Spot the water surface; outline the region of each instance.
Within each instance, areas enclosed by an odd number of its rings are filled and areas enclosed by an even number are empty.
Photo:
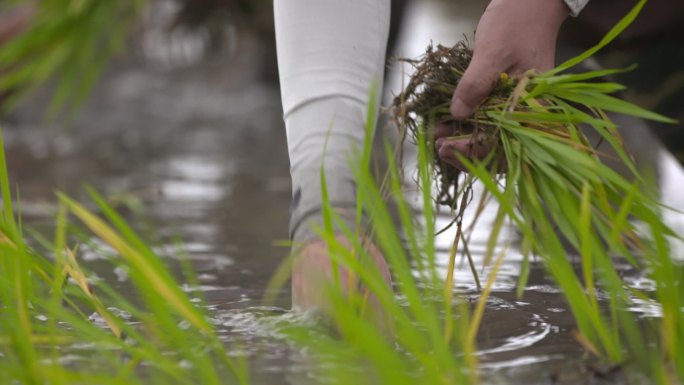
[[[158,251],[172,259],[180,253],[174,239],[180,236],[185,251],[194,264],[216,328],[226,343],[239,342],[252,364],[255,384],[273,385],[310,383],[307,364],[299,353],[283,341],[278,330],[289,322],[306,322],[289,311],[289,288],[281,290],[275,307],[263,307],[260,301],[269,279],[289,250],[276,244],[286,240],[290,191],[286,146],[277,85],[264,79],[260,65],[265,55],[255,37],[241,36],[237,44],[239,55],[229,49],[207,58],[191,50],[178,49],[183,59],[174,64],[172,49],[145,53],[145,43],[140,50],[116,60],[77,117],[69,124],[47,124],[40,113],[46,96],[38,94],[7,119],[3,129],[12,181],[19,186],[26,225],[41,229],[51,228],[55,190],[62,190],[78,198],[84,198],[82,184],[89,184],[113,199],[140,230],[158,243]],[[582,351],[570,333],[576,328],[562,295],[537,266],[533,270],[523,299],[517,298],[514,293],[519,271],[520,256],[511,248],[489,300],[479,339],[479,353],[486,383],[549,384],[555,377],[568,384],[595,379],[580,362]],[[415,31],[403,37],[403,55],[414,56],[427,44],[425,40],[442,36],[458,37],[473,27],[472,17],[464,14],[448,22],[440,5],[421,1],[406,24]],[[677,162],[663,152],[660,164],[662,193],[666,203],[684,210],[684,200],[680,188],[684,180],[684,173]],[[127,272],[113,268],[95,253],[86,253],[84,258],[97,275],[125,291]],[[459,265],[455,290],[474,300],[478,294],[467,265]],[[486,241],[488,213],[484,215],[481,231],[476,233],[470,248],[480,264]],[[619,267],[632,285],[644,289],[652,288],[655,284],[625,264]],[[446,266],[447,252],[454,232],[447,232],[437,238],[442,266]],[[658,306],[638,301],[632,310],[644,317],[659,316]],[[88,354],[88,345],[74,347],[63,359],[77,361]],[[671,214],[667,219],[681,231],[684,227],[684,216]],[[445,225],[451,218],[445,213],[439,217],[439,225]],[[160,67],[156,61],[159,57],[170,62]],[[394,75],[389,87],[396,87],[398,75]],[[684,255],[681,244],[676,255]],[[514,238],[514,228],[507,233]]]

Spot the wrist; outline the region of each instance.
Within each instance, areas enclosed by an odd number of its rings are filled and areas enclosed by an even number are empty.
[[[540,21],[547,20],[550,24],[559,28],[571,13],[571,9],[566,1],[567,0],[533,0],[535,4],[531,5],[540,9],[542,18]]]
[[[530,28],[541,27],[545,26],[557,28],[565,21],[572,11],[564,0],[492,0],[486,12],[492,9],[499,9],[503,11],[498,16],[509,16],[515,19],[516,15],[527,22],[534,20],[533,26],[528,24],[523,27]],[[586,0],[577,0],[581,2]]]

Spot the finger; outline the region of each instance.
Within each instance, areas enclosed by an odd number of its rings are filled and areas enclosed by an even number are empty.
[[[435,124],[435,128],[434,137],[436,139],[438,139],[446,137],[453,136],[456,130],[455,129],[453,122],[443,122]]]
[[[465,139],[445,139],[442,143],[439,153],[440,157],[444,160],[452,160],[457,159],[456,153],[457,153],[473,161],[482,161],[490,154],[493,149],[492,144],[481,144],[471,138]]]
[[[456,131],[452,120],[451,122],[441,122],[436,124],[434,134],[435,146],[435,150],[438,153],[445,139],[455,135]]]
[[[451,102],[450,111],[453,117],[458,120],[462,120],[470,117],[484,100],[490,93],[495,85],[500,72],[498,68],[490,61],[481,60],[477,54],[476,54],[458,84],[453,94]]]
[[[451,139],[453,140],[443,139],[439,145],[438,149],[437,149],[440,160],[462,171],[467,171],[465,166],[456,155],[458,153],[465,157],[469,157],[469,148],[468,143],[471,139]]]
[[[462,139],[448,139],[444,138],[441,142],[438,148],[438,157],[444,162],[462,171],[467,171],[466,167],[461,161],[457,155],[457,153],[473,162],[484,161],[494,150],[494,145],[490,143],[482,143],[478,140],[472,138]],[[495,166],[499,172],[505,172],[506,168],[505,159],[502,152],[499,157]]]

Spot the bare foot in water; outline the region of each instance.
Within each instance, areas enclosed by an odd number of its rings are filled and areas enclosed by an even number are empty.
[[[293,265],[292,278],[292,300],[293,308],[306,311],[313,311],[321,313],[325,316],[330,314],[331,308],[329,298],[329,292],[335,283],[329,248],[325,240],[314,240],[305,245],[300,249]],[[386,284],[391,288],[392,280],[388,266],[381,252],[371,242],[364,242],[364,246],[371,258],[369,262],[376,266]],[[343,293],[347,294],[354,290],[360,290],[361,295],[367,294],[367,288],[360,285],[358,277],[352,276],[348,269],[338,266],[339,288]],[[381,308],[376,297],[370,294],[367,303],[368,314],[378,326],[387,332],[391,329],[391,322]],[[341,247],[348,249],[352,247],[346,237],[339,235],[337,239]]]

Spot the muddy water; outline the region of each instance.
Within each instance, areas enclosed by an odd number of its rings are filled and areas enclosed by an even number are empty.
[[[3,128],[12,179],[20,188],[25,224],[41,229],[50,229],[54,202],[53,190],[59,189],[82,199],[84,182],[113,198],[142,231],[160,243],[159,250],[173,256],[176,248],[174,237],[179,236],[196,267],[203,290],[209,302],[213,320],[225,342],[240,341],[252,363],[254,384],[310,384],[307,367],[298,354],[278,338],[278,325],[302,321],[289,312],[289,291],[283,288],[276,307],[263,308],[259,300],[270,277],[288,250],[275,244],[286,239],[290,188],[278,87],[264,79],[261,66],[267,56],[260,43],[248,35],[232,35],[233,47],[207,57],[184,47],[184,40],[147,42],[114,63],[79,114],[68,124],[46,124],[40,112],[46,97],[39,93],[5,121]],[[478,345],[486,382],[544,384],[559,375],[562,383],[572,384],[594,378],[578,361],[582,352],[570,333],[574,328],[572,317],[559,292],[537,267],[533,269],[524,298],[518,299],[514,293],[519,258],[513,250],[503,267],[487,309]],[[403,38],[406,55],[425,46],[424,38],[437,38],[441,32],[426,30],[426,19],[435,20],[446,14],[432,4],[412,10],[407,26],[417,32]],[[660,163],[663,193],[667,203],[684,209],[680,187],[684,180],[684,174],[677,163],[664,154]],[[98,255],[86,254],[91,269],[115,286],[125,287],[126,274],[99,262]],[[459,266],[456,290],[476,300],[477,292],[466,266]],[[487,233],[486,214],[481,232],[476,233],[471,251],[481,258]],[[625,266],[623,270],[634,286],[647,289],[654,284]],[[658,308],[645,303],[635,305],[634,310],[646,317],[658,316]],[[447,233],[438,238],[443,264],[452,234]],[[464,18],[458,28],[467,33],[472,18]],[[454,36],[453,24],[443,23],[443,34]],[[671,221],[684,228],[682,217],[672,216]],[[450,217],[442,215],[439,223],[446,224]]]

